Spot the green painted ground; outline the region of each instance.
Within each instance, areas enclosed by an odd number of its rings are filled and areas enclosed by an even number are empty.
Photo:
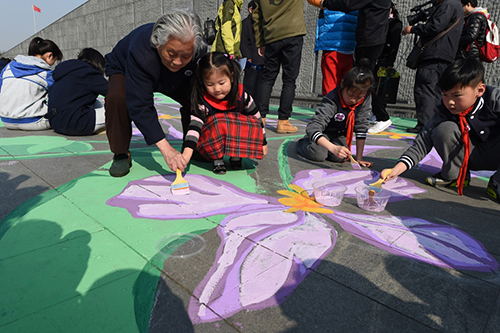
[[[190,233],[201,234],[215,227],[224,216],[186,221],[165,221],[133,218],[126,210],[106,205],[106,201],[121,192],[129,182],[165,172],[163,157],[157,150],[149,147],[134,150],[134,172],[123,178],[111,178],[108,173],[109,163],[97,170],[28,200],[12,211],[0,224],[0,285],[4,286],[0,300],[0,332],[146,332],[154,295],[164,258],[158,254],[154,244],[159,238],[176,233]],[[9,161],[98,154],[109,154],[109,150],[95,150],[92,143],[104,143],[100,140],[76,141],[64,137],[39,135],[0,139],[0,161]],[[253,179],[248,176],[256,170],[247,164],[247,170],[231,172],[231,177],[220,177],[249,192],[258,192]],[[285,140],[277,159],[287,159],[286,150],[289,143],[302,135],[288,137],[270,138],[270,140]],[[208,166],[191,164],[187,173],[204,174],[216,178]],[[299,120],[310,117],[315,111],[311,109],[297,108],[294,112],[294,119]],[[395,118],[396,132],[413,125],[414,121]],[[279,169],[283,184],[289,184],[292,178],[289,169]],[[156,94],[157,103],[175,103]],[[180,150],[180,141],[174,147]]]

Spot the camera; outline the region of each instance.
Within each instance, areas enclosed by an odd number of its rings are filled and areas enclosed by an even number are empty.
[[[436,0],[432,0],[427,2],[420,5],[418,5],[410,9],[410,12],[415,14],[411,14],[407,16],[408,23],[411,27],[412,26],[419,22],[423,22],[427,21],[432,14],[436,8],[437,2],[436,4]]]

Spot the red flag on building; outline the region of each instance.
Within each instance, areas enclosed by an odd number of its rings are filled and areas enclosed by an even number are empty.
[[[38,7],[34,5],[33,6],[33,10],[37,12],[41,13],[41,9]]]

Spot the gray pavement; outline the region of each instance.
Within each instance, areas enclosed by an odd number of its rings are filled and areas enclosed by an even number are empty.
[[[169,216],[171,209],[162,210],[162,215],[147,210],[158,203],[141,196],[139,189],[144,189],[163,198],[167,198],[148,185],[156,175],[166,175],[161,181],[172,181],[172,175],[154,148],[147,146],[139,135],[134,136],[132,146],[133,166],[130,174],[122,179],[110,178],[107,171],[111,157],[105,134],[83,137],[63,137],[51,131],[23,132],[0,129],[0,282],[6,291],[0,299],[0,332],[235,332],[500,332],[500,278],[497,263],[500,259],[500,204],[485,196],[488,173],[476,175],[462,197],[451,188],[433,188],[425,184],[425,178],[440,165],[431,157],[420,168],[405,172],[399,184],[386,186],[399,200],[389,202],[385,210],[379,213],[366,212],[357,206],[351,187],[360,182],[369,183],[383,169],[389,167],[411,143],[413,136],[405,134],[404,129],[413,125],[414,120],[393,117],[394,125],[387,133],[368,136],[365,159],[376,162],[372,170],[354,171],[349,164],[307,162],[295,153],[295,146],[314,110],[296,107],[291,122],[299,127],[299,135],[279,135],[275,133],[276,115],[271,112],[267,124],[270,153],[262,160],[245,160],[243,171],[229,170],[225,176],[214,176],[208,163],[193,162],[185,178],[190,182],[192,193],[180,201],[196,199],[196,185],[211,182],[211,196],[221,195],[222,201],[183,206],[197,217]],[[298,211],[295,216],[305,224],[299,225],[283,205],[279,213],[274,211],[290,182],[309,190],[307,178],[333,177],[349,186],[341,206],[331,207],[332,213]],[[202,252],[186,257],[164,256],[153,246],[160,236],[186,232],[199,235],[206,241]],[[165,131],[172,136],[181,129],[175,105],[163,99],[157,105]],[[133,207],[142,200],[152,206]],[[180,141],[171,139],[175,146],[180,148]]]

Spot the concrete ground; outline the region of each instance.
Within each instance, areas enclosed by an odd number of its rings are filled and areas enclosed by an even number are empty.
[[[372,169],[354,170],[350,164],[308,162],[297,155],[294,148],[314,110],[295,107],[291,122],[299,127],[298,135],[276,135],[276,109],[267,118],[269,153],[263,160],[244,160],[244,170],[229,170],[225,176],[214,175],[209,163],[193,162],[185,175],[192,191],[186,196],[171,196],[169,187],[174,178],[156,148],[147,146],[136,131],[131,146],[133,161],[131,172],[123,178],[111,178],[108,173],[111,156],[105,134],[82,137],[64,137],[51,131],[31,132],[11,131],[0,127],[0,332],[410,332],[500,332],[500,278],[498,273],[500,206],[485,195],[489,172],[474,172],[471,185],[461,197],[455,189],[429,187],[424,178],[439,170],[439,157],[433,152],[418,168],[383,186],[392,196],[384,211],[375,213],[359,208],[354,189],[378,179],[380,170],[390,167],[415,138],[403,130],[414,125],[416,120],[393,117],[394,126],[386,132],[368,137],[365,158],[376,163]],[[181,126],[176,103],[157,95],[159,118],[171,143],[180,150]],[[327,179],[342,183],[348,188],[340,206],[321,207],[313,199],[312,183]]]

